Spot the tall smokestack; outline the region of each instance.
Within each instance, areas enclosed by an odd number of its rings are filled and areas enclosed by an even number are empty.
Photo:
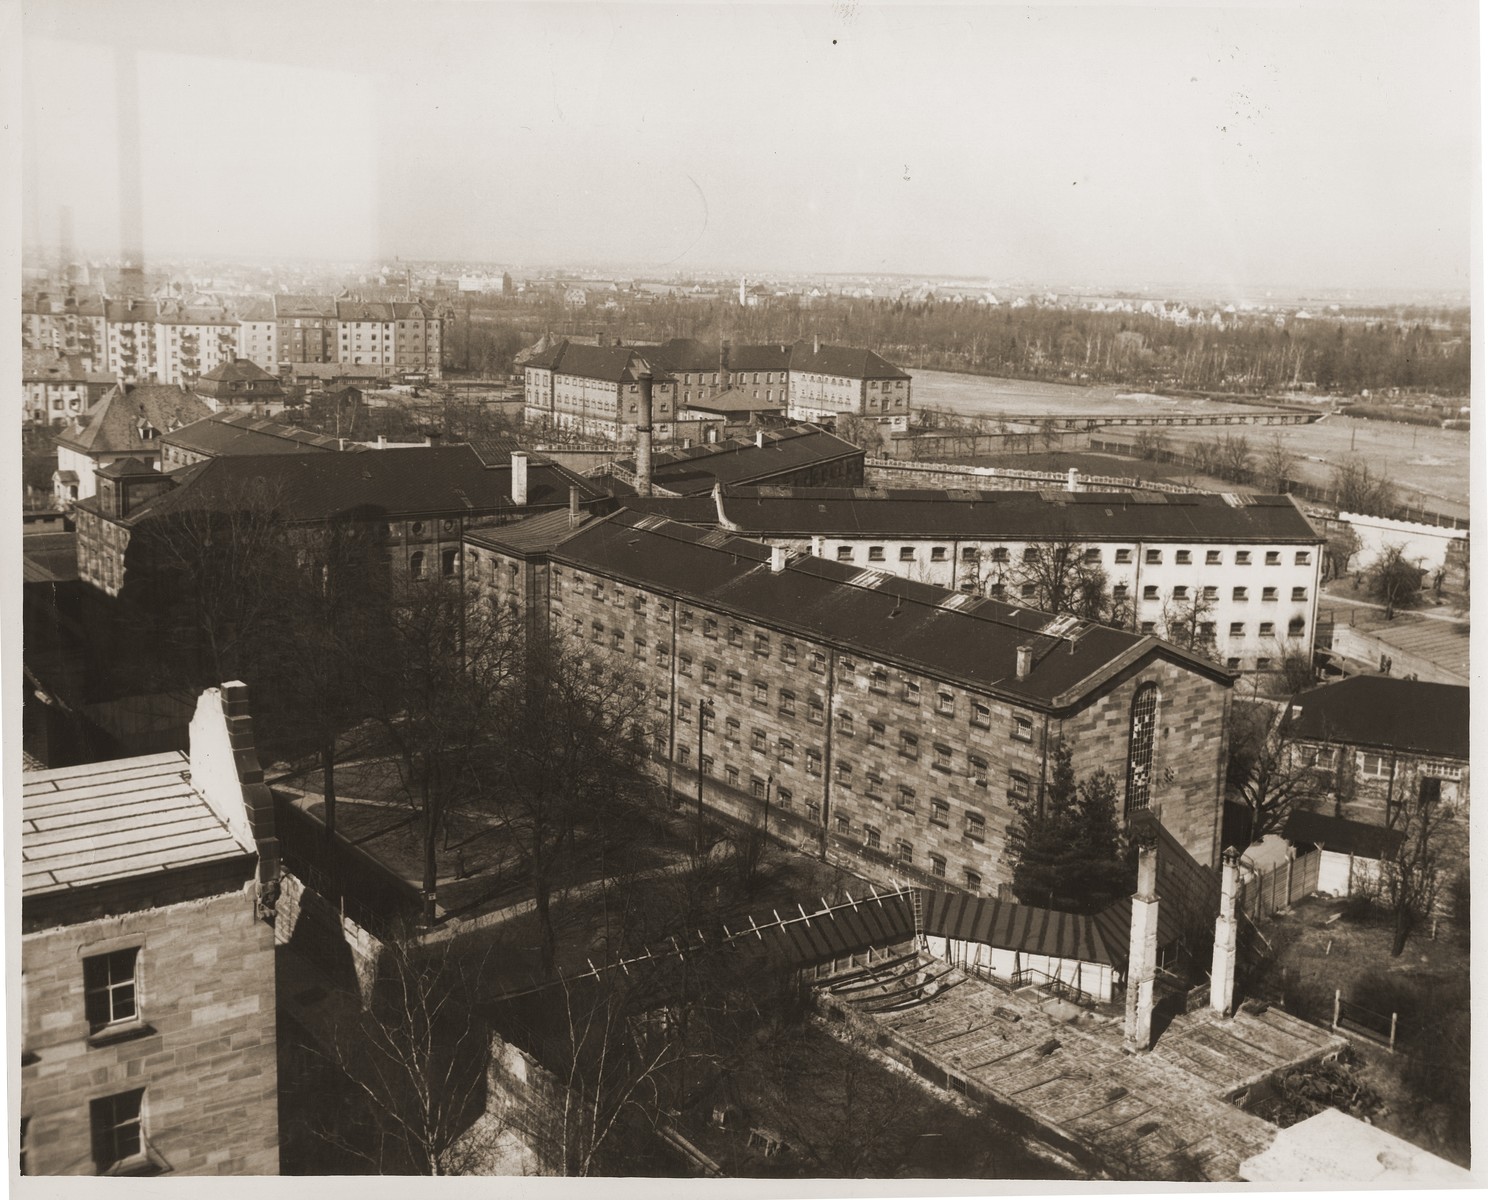
[[[511,501],[516,506],[522,507],[528,503],[528,455],[521,451],[513,451],[511,458]]]
[[[1220,907],[1216,922],[1212,956],[1210,1005],[1214,1012],[1222,1016],[1228,1015],[1232,1012],[1236,961],[1237,937],[1236,902],[1238,886],[1238,872],[1239,852],[1231,846],[1223,851],[1222,862]]]
[[[640,373],[638,381],[639,385],[640,406],[636,440],[636,486],[639,496],[648,497],[652,495],[652,375],[647,370]]]
[[[1159,899],[1157,893],[1156,837],[1150,829],[1143,829],[1137,834],[1138,852],[1138,887],[1132,899],[1132,914],[1126,987],[1126,1011],[1124,1027],[1124,1046],[1128,1051],[1146,1052],[1151,1046],[1153,1015],[1153,996],[1157,959],[1158,919]]]

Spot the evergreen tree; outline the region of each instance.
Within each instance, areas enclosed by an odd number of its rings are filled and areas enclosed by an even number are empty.
[[[1070,884],[1068,888],[1078,910],[1094,914],[1121,897],[1135,891],[1135,876],[1117,815],[1117,790],[1115,778],[1099,767],[1095,773],[1080,782],[1075,810],[1076,820],[1069,864]]]
[[[1061,737],[1052,746],[1050,776],[1041,804],[1036,795],[1013,800],[1015,817],[1009,831],[1007,854],[1011,867],[1013,892],[1020,903],[1067,911],[1095,913],[1134,889],[1134,875],[1117,814],[1115,780],[1102,768],[1082,781],[1076,781],[1070,744]]]
[[[1013,800],[1015,818],[1009,830],[1008,852],[1012,860],[1012,886],[1017,899],[1022,903],[1044,907],[1066,907],[1061,901],[1067,879],[1066,858],[1075,829],[1077,791],[1070,745],[1061,737],[1053,744],[1051,758],[1051,774],[1041,802],[1036,794]]]

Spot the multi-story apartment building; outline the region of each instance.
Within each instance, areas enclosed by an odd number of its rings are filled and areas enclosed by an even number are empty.
[[[126,383],[153,382],[158,362],[156,346],[157,336],[158,305],[153,301],[124,298],[104,300],[106,335],[106,368]]]
[[[162,301],[156,326],[154,346],[155,354],[154,377],[160,383],[182,383],[189,387],[221,365],[237,357],[238,320],[225,305]]]
[[[434,305],[420,301],[393,301],[391,305],[395,321],[394,330],[394,364],[399,374],[424,374],[433,379],[442,378],[443,320]]]
[[[174,752],[26,774],[23,787],[22,858],[20,1173],[32,1175],[171,1175],[278,1174],[279,1148],[273,905],[279,889],[272,798],[258,766],[242,683],[204,692],[190,725],[190,753]]]
[[[690,523],[717,527],[791,550],[1015,603],[1035,604],[1050,593],[1052,578],[1067,573],[1070,584],[1102,574],[1109,596],[1134,630],[1200,648],[1233,670],[1276,670],[1289,654],[1312,655],[1324,541],[1290,496],[1056,491],[961,491],[803,488],[791,491],[735,488],[706,497],[628,501],[633,507]]]
[[[1013,798],[1042,795],[1056,739],[1068,739],[1080,777],[1103,768],[1115,775],[1126,812],[1150,809],[1200,863],[1217,862],[1232,674],[1155,637],[1043,614],[897,577],[624,510],[574,528],[544,517],[546,539],[530,536],[537,521],[466,536],[466,571],[494,603],[526,612],[530,627],[628,668],[647,704],[653,768],[678,794],[700,794],[713,809],[749,823],[767,820],[773,833],[871,875],[986,891],[1011,879],[1005,852]]]
[[[25,296],[22,303],[23,349],[49,350],[78,360],[82,370],[101,373],[109,370],[107,329],[103,301],[95,296],[78,296],[70,290],[64,297],[38,293]]]
[[[52,350],[22,349],[23,418],[28,422],[52,424],[77,418],[89,409],[115,382],[112,376],[89,370],[82,358],[63,354]]]
[[[336,324],[335,302],[331,298],[305,295],[275,295],[274,300],[274,313],[276,325],[276,348],[279,363],[320,363],[337,361],[338,343]]]
[[[632,437],[635,421],[625,421],[623,407],[611,417],[613,390],[627,366],[634,372],[650,371],[658,410],[653,415],[658,439],[671,437],[671,429],[663,429],[660,407],[665,399],[672,413],[729,391],[739,398],[782,407],[793,420],[831,420],[849,414],[870,418],[898,430],[907,429],[911,408],[911,377],[870,350],[807,343],[738,345],[725,342],[715,350],[692,339],[673,339],[656,346],[584,346],[560,338],[525,360],[526,404],[528,418],[602,437]]]
[[[337,347],[337,361],[357,365],[393,366],[395,362],[394,332],[395,316],[391,302],[367,302],[342,300],[335,303]]]
[[[157,467],[161,459],[160,437],[167,432],[210,416],[210,409],[200,397],[177,385],[117,383],[91,408],[67,426],[56,440],[58,465],[53,477],[58,504],[64,508],[95,496],[97,470],[127,458]]]
[[[275,315],[273,302],[266,298],[252,298],[241,302],[238,309],[237,355],[255,363],[266,371],[273,373],[278,372],[279,362],[277,336],[278,325]]]

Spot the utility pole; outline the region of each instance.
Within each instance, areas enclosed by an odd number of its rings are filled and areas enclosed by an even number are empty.
[[[700,697],[698,705],[697,797],[697,814],[695,851],[697,859],[701,862],[704,844],[704,734],[707,717],[712,708],[712,703],[708,699]]]

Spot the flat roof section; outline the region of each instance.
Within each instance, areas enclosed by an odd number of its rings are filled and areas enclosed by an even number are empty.
[[[26,773],[23,782],[22,851],[24,898],[61,893],[110,881],[254,855],[256,849],[239,841],[189,780],[189,757],[182,751]]]

